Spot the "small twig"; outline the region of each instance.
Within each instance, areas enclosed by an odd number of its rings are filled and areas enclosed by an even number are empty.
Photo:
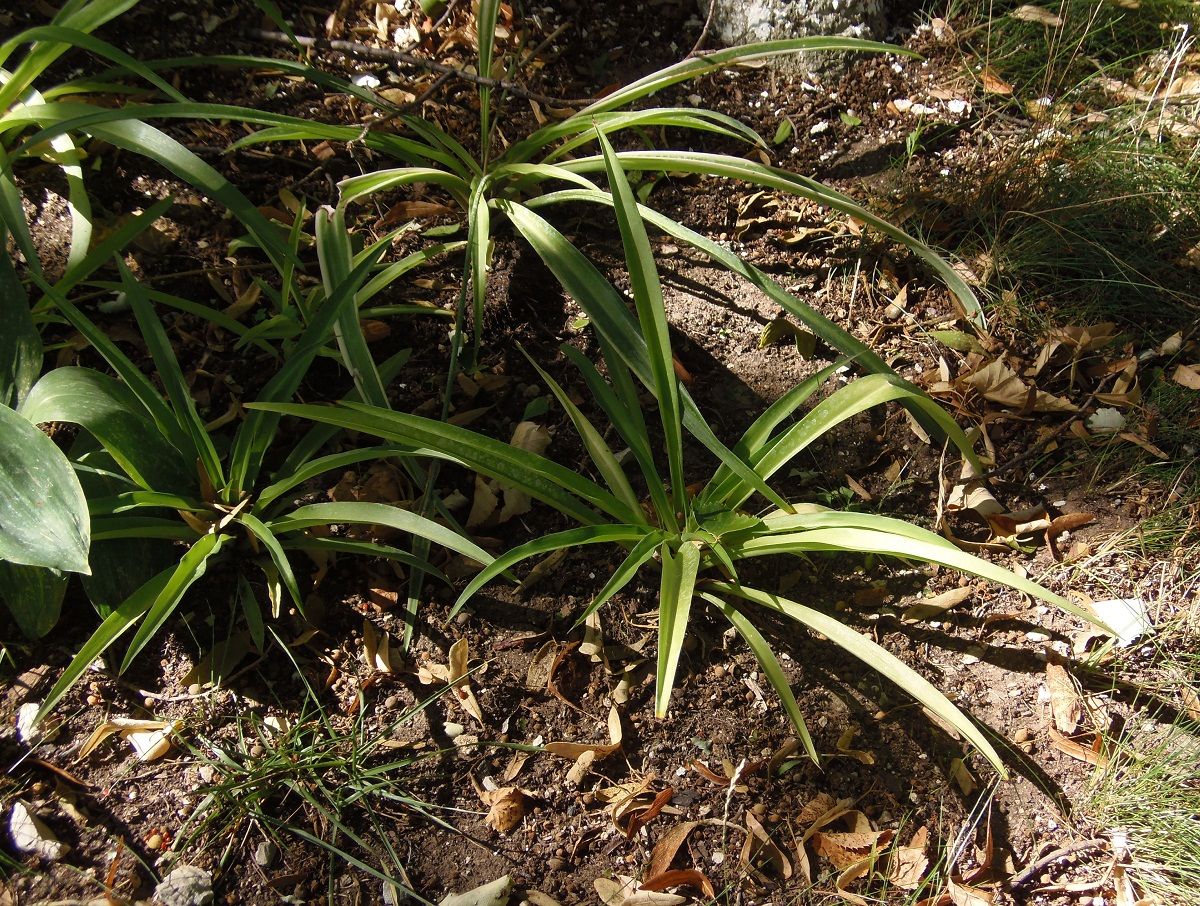
[[[1109,845],[1109,841],[1103,838],[1092,838],[1058,848],[1037,860],[1012,878],[1009,883],[1009,889],[1016,890],[1037,880],[1042,871],[1056,862],[1067,857],[1096,849],[1103,849]]]
[[[380,60],[420,68],[479,85],[502,89],[520,97],[553,106],[567,106],[590,102],[592,98],[557,98],[531,91],[511,81],[487,77],[456,67],[449,66],[402,51],[374,47],[356,42],[334,39],[325,39],[296,35],[295,42],[283,32],[255,29],[249,29],[244,33],[249,37],[270,42],[327,51],[334,51],[367,59]]]
[[[688,57],[693,57],[698,55],[702,49],[705,43],[713,21],[717,0],[709,0],[707,15],[702,31],[691,51],[689,52]]]
[[[1009,461],[982,474],[977,478],[988,478],[999,477],[1012,471],[1018,466],[1043,450],[1048,444],[1064,434],[1073,423],[1085,417],[1087,410],[1096,399],[1099,390],[1092,392],[1080,407],[1078,413],[1062,423],[1050,434],[1038,439],[1035,443]]]

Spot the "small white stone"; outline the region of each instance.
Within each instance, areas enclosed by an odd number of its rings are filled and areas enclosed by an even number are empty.
[[[947,109],[951,114],[960,115],[971,110],[970,104],[964,100],[955,98],[947,102]]]
[[[368,73],[363,73],[352,78],[352,82],[355,86],[371,89],[379,87],[381,83],[377,77]]]

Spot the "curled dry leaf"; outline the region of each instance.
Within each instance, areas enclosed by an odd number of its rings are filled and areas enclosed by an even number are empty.
[[[1088,745],[1075,739],[1068,737],[1058,731],[1054,726],[1047,728],[1048,737],[1053,746],[1073,758],[1083,761],[1098,767],[1106,767],[1109,762],[1108,756],[1104,751],[1104,740],[1100,733],[1087,734]]]
[[[959,377],[958,384],[973,389],[986,399],[1003,407],[1021,412],[1074,412],[1078,408],[1067,400],[1026,385],[1014,371],[997,358],[972,373]]]
[[[626,898],[636,892],[637,886],[633,878],[628,876],[618,875],[616,879],[603,877],[595,879],[593,887],[601,901],[607,906],[622,906]]]
[[[819,831],[813,834],[812,840],[815,850],[830,861],[840,872],[853,866],[865,857],[871,856],[872,861],[890,844],[895,832],[890,830],[878,831],[870,828],[870,824],[861,812],[853,812],[848,814],[856,817],[856,826],[863,828],[845,832]]]
[[[1180,364],[1175,368],[1171,378],[1174,382],[1186,388],[1193,390],[1200,390],[1200,366],[1194,365],[1186,365]]]
[[[22,800],[14,800],[9,819],[9,828],[10,836],[16,849],[23,853],[34,855],[45,861],[56,861],[64,857],[70,850],[70,846],[60,841],[49,827],[37,817],[30,805]]]
[[[652,851],[647,873],[649,877],[655,877],[668,871],[678,851],[692,831],[700,824],[696,821],[690,821],[674,826],[658,840]]]
[[[1042,7],[1030,4],[1025,4],[1012,11],[1011,15],[1015,18],[1025,21],[1033,22],[1055,28],[1063,26],[1063,21],[1060,16]]]
[[[749,871],[757,872],[760,865],[769,864],[773,871],[784,880],[790,878],[793,872],[792,864],[787,857],[771,839],[763,826],[751,812],[745,814],[745,822],[748,833],[739,857],[740,864]]]
[[[526,812],[528,800],[525,792],[518,787],[509,786],[491,790],[481,789],[479,793],[481,799],[490,809],[485,819],[487,825],[502,834],[508,833],[520,823]]]
[[[901,616],[903,621],[917,621],[930,619],[938,617],[969,599],[976,590],[971,586],[965,586],[941,593],[931,598],[922,600],[907,607]]]
[[[369,620],[363,620],[363,649],[361,653],[362,660],[371,670],[388,674],[396,673],[401,663],[401,657],[397,654],[393,654],[391,650],[391,636],[384,630],[377,630]]]
[[[856,727],[847,727],[838,739],[836,747],[839,754],[853,759],[867,765],[873,765],[875,761],[874,755],[869,752],[852,748],[851,744],[857,731]]]
[[[641,887],[642,891],[662,891],[672,887],[689,886],[699,891],[706,897],[710,899],[715,898],[716,892],[711,882],[704,873],[696,869],[670,870],[652,876],[642,883]]]
[[[978,786],[973,776],[962,758],[955,758],[950,761],[949,773],[964,796],[970,796],[977,790]]]
[[[547,688],[558,653],[558,641],[550,640],[545,643],[533,654],[527,670],[525,686],[531,691],[543,691]]]
[[[588,657],[594,662],[602,661],[604,644],[599,612],[594,611],[585,618],[585,628],[583,641],[579,646],[580,653]]]
[[[1054,652],[1049,652],[1047,658],[1046,671],[1046,684],[1049,692],[1051,711],[1055,726],[1061,733],[1069,736],[1076,731],[1083,717],[1084,709],[1077,684],[1064,665],[1063,659]]]
[[[76,760],[81,760],[91,753],[111,735],[120,734],[133,748],[139,760],[145,762],[156,760],[166,754],[171,749],[171,736],[179,726],[174,722],[154,720],[141,720],[129,718],[112,718],[96,727],[81,747]]]
[[[491,882],[460,894],[452,894],[448,895],[440,901],[439,906],[505,906],[509,903],[512,886],[511,876],[506,875]]]
[[[577,759],[586,752],[592,752],[596,758],[604,758],[620,749],[622,744],[623,732],[619,713],[614,705],[610,710],[608,720],[608,728],[610,740],[608,744],[593,743],[587,744],[564,742],[551,742],[546,744],[544,750],[551,754],[572,759]]]
[[[888,878],[890,883],[905,890],[915,890],[920,887],[929,865],[927,851],[929,832],[927,826],[922,826],[914,834],[908,845],[893,848],[889,862]]]

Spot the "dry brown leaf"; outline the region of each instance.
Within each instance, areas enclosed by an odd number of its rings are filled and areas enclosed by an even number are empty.
[[[785,880],[791,877],[793,871],[791,863],[784,853],[777,847],[761,824],[751,812],[746,812],[745,822],[748,832],[739,859],[742,866],[751,871],[757,871],[756,866],[767,861],[779,877]]]
[[[622,900],[621,906],[680,906],[688,902],[688,898],[681,895],[662,892],[640,890]]]
[[[959,376],[958,383],[972,388],[986,399],[1006,408],[1024,412],[1075,412],[1078,408],[1067,400],[1026,385],[1015,372],[997,358],[969,375]]]
[[[1186,685],[1181,688],[1181,697],[1185,713],[1193,721],[1200,722],[1200,695],[1194,687],[1189,685]]]
[[[902,615],[902,621],[913,621],[924,620],[938,617],[967,600],[976,590],[971,586],[965,586],[943,592],[931,598],[922,600],[906,608]]]
[[[712,899],[716,897],[716,892],[711,882],[704,873],[696,869],[685,869],[681,870],[670,870],[651,876],[641,884],[641,891],[661,891],[671,887],[689,886],[699,891],[706,897]]]
[[[549,683],[552,669],[558,654],[558,641],[550,640],[545,643],[533,654],[527,670],[525,687],[531,691],[544,691]]]
[[[916,890],[921,886],[929,865],[927,851],[929,832],[927,826],[922,826],[914,834],[908,845],[894,848],[890,857],[888,878],[890,883],[905,890]]]
[[[637,886],[633,878],[619,874],[616,879],[600,877],[593,882],[594,889],[605,906],[621,906],[627,898],[636,892]]]
[[[890,830],[879,831],[871,829],[865,829],[846,832],[836,832],[820,831],[813,835],[812,840],[815,850],[830,861],[840,871],[846,870],[864,857],[872,853],[876,856],[889,845],[894,836],[894,831]],[[869,821],[865,826],[869,828]]]
[[[1062,27],[1063,21],[1060,16],[1042,7],[1030,4],[1025,4],[1012,11],[1011,15],[1015,18],[1024,21],[1032,22],[1055,28]]]
[[[584,637],[583,641],[579,646],[579,652],[594,662],[598,662],[602,660],[604,644],[599,612],[597,610],[588,615],[585,620]]]
[[[994,901],[993,894],[980,888],[969,886],[959,882],[952,877],[947,879],[948,891],[951,901],[956,906],[990,906]]]
[[[650,878],[661,875],[668,870],[678,851],[692,831],[700,824],[696,820],[677,825],[661,836],[652,851],[647,873]]]
[[[803,827],[814,824],[822,817],[832,812],[839,803],[834,797],[826,793],[819,793],[807,803],[802,808],[796,819],[797,824]],[[849,800],[843,800],[848,806]]]
[[[158,720],[144,720],[116,717],[104,722],[96,727],[81,747],[75,761],[82,760],[110,736],[118,733],[133,747],[139,760],[145,762],[156,760],[166,754],[171,749],[171,736],[177,728],[177,723]]]
[[[519,787],[508,786],[492,790],[480,790],[480,798],[490,809],[485,819],[487,825],[500,833],[508,833],[520,823],[527,810],[527,796]]]
[[[985,92],[990,94],[1009,95],[1013,94],[1013,89],[1011,85],[1005,81],[989,67],[985,66],[980,75],[982,85]]]
[[[582,785],[597,758],[596,750],[589,750],[581,753],[567,773],[566,778],[567,782],[577,787]]]
[[[850,726],[845,729],[838,739],[836,746],[838,753],[867,765],[873,765],[875,761],[874,755],[869,752],[852,748],[851,744],[858,728]]]
[[[534,753],[526,751],[516,751],[513,755],[500,778],[505,782],[509,782],[515,779],[519,774],[530,757]]]
[[[964,796],[969,796],[973,794],[978,787],[976,782],[962,758],[955,758],[951,760],[949,771],[952,778]]]
[[[1185,365],[1181,364],[1177,366],[1172,374],[1172,380],[1178,384],[1192,390],[1200,390],[1200,366],[1194,365]]]
[[[526,597],[543,580],[554,573],[563,562],[570,556],[571,552],[570,548],[561,548],[554,551],[538,562],[527,574],[516,588],[516,594],[520,597]]]
[[[1084,709],[1077,684],[1064,665],[1061,657],[1048,653],[1046,668],[1046,682],[1050,697],[1051,712],[1055,725],[1060,732],[1068,736],[1072,735],[1078,727],[1084,715]]]
[[[383,630],[377,630],[369,620],[363,620],[363,650],[361,656],[365,664],[372,670],[388,674],[395,674],[402,663],[400,655],[392,653],[390,648],[391,640],[390,634]]]
[[[1076,512],[1063,514],[1053,519],[1045,531],[1046,543],[1056,560],[1061,560],[1062,556],[1056,544],[1058,538],[1065,532],[1071,532],[1094,521],[1094,516],[1089,513]]]
[[[1108,765],[1109,759],[1103,751],[1103,737],[1099,734],[1089,734],[1091,741],[1090,745],[1084,745],[1075,739],[1069,738],[1060,733],[1054,726],[1047,727],[1047,733],[1051,743],[1058,749],[1073,758],[1089,763],[1098,767],[1104,767]]]
[[[406,220],[454,215],[456,210],[440,203],[418,200],[405,200],[397,203],[390,208],[383,217],[382,226],[390,226]]]
[[[469,654],[467,638],[459,638],[452,646],[448,654],[448,681],[461,707],[483,726],[484,721],[480,707],[472,691],[468,681],[469,667],[468,669]]]
[[[551,754],[575,760],[585,753],[592,752],[596,758],[604,758],[620,749],[622,744],[623,732],[619,713],[614,705],[610,710],[608,718],[608,728],[610,740],[608,744],[593,743],[587,744],[564,742],[551,742],[544,745],[544,750]]]

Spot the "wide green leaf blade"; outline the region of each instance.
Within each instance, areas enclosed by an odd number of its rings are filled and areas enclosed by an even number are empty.
[[[118,671],[123,673],[176,609],[187,591],[206,571],[208,560],[220,551],[231,536],[210,533],[197,540],[178,562],[144,611],[145,617],[134,636]],[[125,608],[124,604],[114,614],[119,613]]]
[[[712,595],[701,593],[701,597],[711,603],[727,617],[740,636],[751,649],[768,680],[778,695],[807,753],[814,763],[819,763],[819,757],[787,677],[765,638],[753,623],[737,609],[726,602]]]
[[[416,416],[348,403],[331,406],[273,403],[251,403],[246,407],[306,418],[365,433],[386,440],[422,448],[426,455],[455,462],[517,488],[585,524],[600,522],[600,516],[587,504],[593,504],[618,519],[624,506],[607,490],[546,458],[495,440],[464,428]]]
[[[16,409],[36,381],[41,371],[43,356],[43,348],[40,336],[31,316],[27,296],[13,266],[6,249],[0,249],[0,405]],[[0,246],[6,242],[6,231],[0,226]]]
[[[666,716],[686,632],[700,559],[699,547],[686,540],[675,554],[665,542],[661,546],[662,572],[660,586],[658,647],[655,698],[655,716],[661,718]]]
[[[635,525],[602,525],[576,528],[540,537],[513,548],[495,559],[473,578],[458,598],[451,611],[451,616],[457,613],[479,589],[517,564],[527,559],[565,548],[602,543],[620,543],[634,541],[644,536],[647,531],[646,527]]]
[[[672,497],[677,512],[684,512],[687,506],[683,468],[682,419],[678,380],[674,372],[672,351],[661,284],[644,224],[637,212],[636,201],[624,171],[617,161],[614,150],[606,137],[600,134],[599,139],[622,241],[639,324],[648,349],[652,380],[651,388],[657,401],[665,440]]]
[[[61,367],[48,372],[34,387],[21,408],[21,414],[34,423],[60,422],[77,424],[95,437],[126,474],[145,489],[172,490],[193,493],[196,487],[196,477],[180,452],[161,435],[129,386],[101,372],[79,367]]]
[[[941,692],[917,672],[876,643],[843,623],[821,612],[785,598],[742,586],[715,582],[711,587],[716,592],[735,596],[791,617],[824,636],[847,652],[882,674],[956,730],[988,759],[1003,779],[1007,774],[999,755],[976,725],[968,718]]]
[[[286,515],[272,520],[266,525],[277,535],[313,527],[339,524],[380,525],[421,537],[454,551],[485,565],[494,559],[487,552],[457,532],[410,511],[384,504],[364,502],[314,503],[300,507]]]
[[[68,460],[51,439],[25,418],[6,406],[0,406],[0,560],[31,566],[47,567],[69,572],[87,573],[90,529],[86,498]]]
[[[0,561],[0,599],[5,602],[20,631],[29,639],[40,639],[53,629],[58,621],[69,578],[67,574],[48,568],[23,565]]]

